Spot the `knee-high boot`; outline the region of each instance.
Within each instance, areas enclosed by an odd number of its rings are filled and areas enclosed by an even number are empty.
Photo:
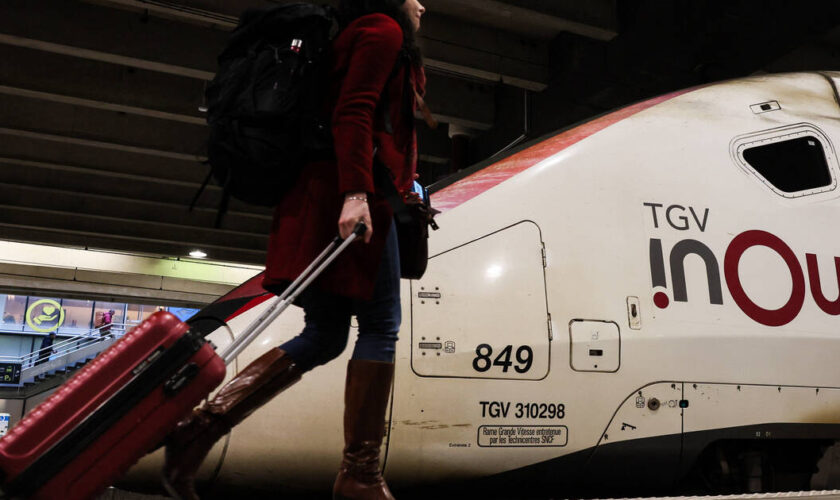
[[[382,476],[380,465],[380,449],[385,431],[384,418],[394,371],[394,363],[360,360],[351,360],[348,365],[346,382],[344,423],[345,443],[343,460],[334,485],[333,496],[334,500],[362,499],[369,500],[393,500],[394,498]]]
[[[275,396],[299,380],[301,375],[294,362],[283,350],[275,348],[251,363],[221,389],[214,398],[195,410],[191,416],[179,423],[177,427],[167,438],[163,482],[169,493],[176,499],[195,500],[199,499],[194,487],[195,475],[204,459],[215,443],[241,421]]]

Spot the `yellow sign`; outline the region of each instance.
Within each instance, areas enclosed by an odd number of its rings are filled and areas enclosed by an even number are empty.
[[[26,313],[26,322],[29,327],[38,332],[47,333],[57,330],[63,324],[65,317],[65,311],[58,302],[50,299],[42,299],[31,304]],[[39,308],[38,306],[44,306]]]

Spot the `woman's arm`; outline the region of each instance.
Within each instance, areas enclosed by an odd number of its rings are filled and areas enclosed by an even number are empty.
[[[369,226],[364,241],[369,242],[372,230],[366,194],[374,191],[372,170],[373,158],[373,127],[377,105],[395,65],[403,40],[402,30],[396,21],[383,14],[374,14],[358,19],[351,28],[358,31],[354,39],[347,72],[341,86],[332,119],[332,129],[338,166],[339,188],[345,199],[339,223],[339,231],[343,237],[349,236],[357,221],[363,221]]]

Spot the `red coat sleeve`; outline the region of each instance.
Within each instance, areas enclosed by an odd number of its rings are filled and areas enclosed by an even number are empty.
[[[382,13],[361,17],[347,29],[355,29],[357,33],[353,42],[347,72],[340,88],[332,118],[332,128],[339,175],[339,187],[341,193],[358,191],[373,192],[372,160],[373,152],[373,128],[377,104],[394,67],[403,42],[402,29],[396,21]]]

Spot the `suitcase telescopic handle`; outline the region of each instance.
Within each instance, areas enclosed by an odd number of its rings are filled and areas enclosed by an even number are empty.
[[[248,325],[242,334],[233,341],[220,355],[223,359],[225,364],[229,364],[273,322],[288,306],[294,302],[301,292],[305,290],[353,241],[367,233],[367,227],[364,222],[358,222],[350,236],[344,240],[337,236],[330,244],[301,274],[294,282],[287,287],[281,295],[274,299],[272,305],[255,320]]]

